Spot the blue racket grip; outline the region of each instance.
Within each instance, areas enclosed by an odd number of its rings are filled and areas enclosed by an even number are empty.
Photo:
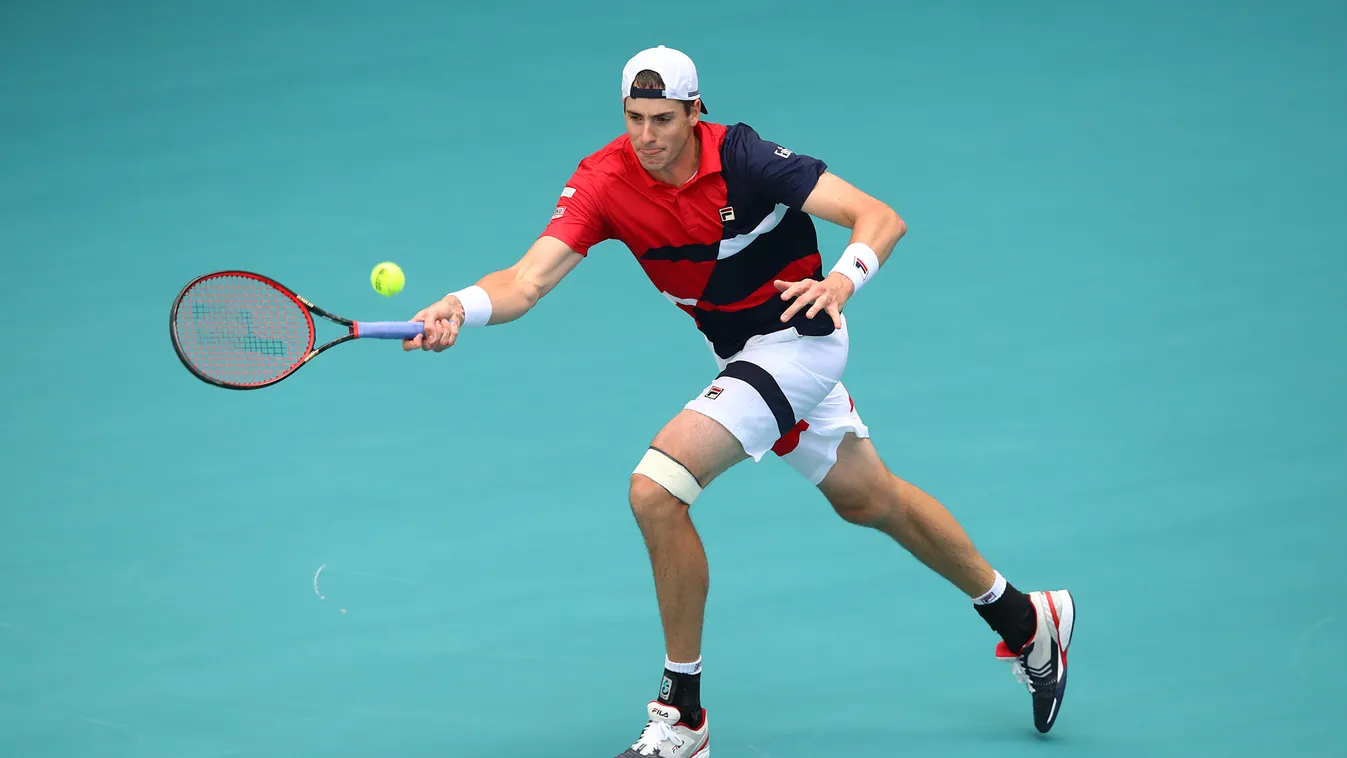
[[[355,322],[355,333],[358,338],[393,339],[412,339],[424,332],[424,323],[417,321],[409,322]]]

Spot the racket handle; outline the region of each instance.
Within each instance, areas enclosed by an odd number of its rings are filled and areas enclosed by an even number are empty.
[[[354,324],[356,337],[361,338],[390,339],[412,339],[424,332],[423,322],[412,321],[410,322],[358,322]]]

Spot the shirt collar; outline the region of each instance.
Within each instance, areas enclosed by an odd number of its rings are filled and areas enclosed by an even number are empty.
[[[701,153],[699,166],[697,172],[699,176],[712,174],[720,172],[722,168],[720,152],[720,146],[708,124],[700,120],[695,129],[699,141]]]

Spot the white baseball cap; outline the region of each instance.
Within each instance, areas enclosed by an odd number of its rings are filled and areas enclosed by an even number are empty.
[[[694,62],[681,51],[661,45],[654,48],[648,48],[636,54],[624,66],[622,80],[622,97],[665,99],[688,101],[700,99],[697,71]],[[651,70],[659,74],[665,85],[664,89],[646,89],[634,87],[633,81],[641,70]],[[703,101],[700,107],[701,114],[708,112]]]

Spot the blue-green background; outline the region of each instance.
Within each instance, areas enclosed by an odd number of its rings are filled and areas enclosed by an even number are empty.
[[[343,346],[266,392],[226,393],[191,379],[169,349],[168,307],[191,276],[229,266],[265,271],[339,314],[369,320],[406,318],[444,292],[511,263],[542,229],[575,162],[621,132],[617,79],[626,57],[651,44],[678,46],[696,58],[713,119],[746,122],[894,205],[911,229],[882,274],[849,307],[854,349],[846,381],[892,468],[944,499],[996,567],[1023,589],[1071,587],[1081,608],[1068,699],[1049,739],[1033,733],[1027,695],[991,654],[995,639],[962,596],[878,534],[845,525],[814,490],[776,459],[730,471],[695,508],[713,570],[703,681],[719,756],[1343,756],[1347,635],[1339,548],[1347,531],[1346,347],[1347,10],[1338,2],[917,3],[697,2],[609,5],[596,2],[7,2],[0,6],[0,249],[4,255],[3,508],[0,512],[0,757],[158,758],[428,756],[606,758],[636,737],[664,655],[648,564],[625,501],[627,474],[651,436],[715,370],[690,321],[657,294],[619,243],[605,243],[524,321],[468,336],[450,353],[407,355],[388,342]],[[385,258],[404,265],[409,284],[394,300],[373,293],[367,272]],[[847,232],[824,225],[825,258],[841,250]]]

